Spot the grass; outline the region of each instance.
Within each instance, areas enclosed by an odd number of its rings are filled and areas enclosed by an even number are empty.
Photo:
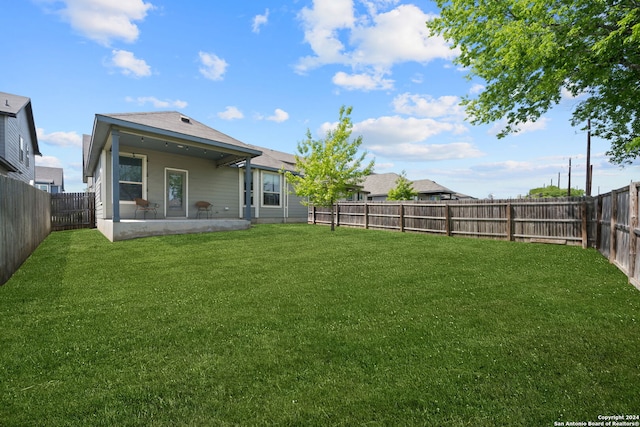
[[[640,413],[640,293],[626,282],[626,277],[595,251],[579,248],[383,232],[301,225],[259,225],[247,231],[158,237],[109,244],[95,229],[52,233],[0,291],[0,426],[45,426],[316,425],[551,426],[557,421],[595,421],[599,415]]]

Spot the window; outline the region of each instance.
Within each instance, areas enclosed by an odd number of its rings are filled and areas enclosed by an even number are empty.
[[[49,192],[49,186],[46,184],[36,184],[36,188],[37,188],[43,191]]]
[[[20,162],[24,162],[24,140],[22,136],[19,136],[19,160]]]
[[[29,167],[30,165],[30,157],[29,148],[28,144],[25,148],[25,152],[26,156],[25,161],[26,167]]]
[[[263,173],[262,181],[263,191],[263,206],[280,206],[280,175],[272,173]]]
[[[119,158],[120,166],[119,188],[120,192],[120,201],[134,201],[135,198],[144,198],[145,190],[146,171],[145,170],[146,156],[132,155],[121,153]]]

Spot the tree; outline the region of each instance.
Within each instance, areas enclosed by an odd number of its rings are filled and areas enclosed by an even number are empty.
[[[591,120],[592,135],[608,140],[612,147],[607,153],[613,163],[629,163],[640,154],[640,23],[640,2],[636,0],[503,0],[499,1],[469,0],[436,0],[442,15],[426,24],[432,33],[441,35],[460,50],[456,63],[470,70],[470,77],[477,76],[486,81],[486,88],[476,99],[467,97],[462,101],[473,124],[487,123],[506,118],[507,125],[498,136],[502,137],[517,130],[519,125],[537,119],[560,101],[565,90],[578,100],[570,124],[577,126]]]
[[[307,198],[306,204],[310,204],[325,207],[331,207],[331,230],[334,231],[334,205],[336,201],[354,192],[356,186],[362,182],[365,176],[371,174],[374,164],[373,159],[363,169],[362,165],[367,153],[365,152],[357,156],[358,150],[363,141],[361,135],[350,141],[353,126],[350,116],[353,107],[341,106],[339,113],[339,121],[336,128],[328,131],[323,139],[314,140],[309,129],[304,141],[298,143],[298,153],[295,168],[296,174],[285,172],[288,179],[293,185],[295,192],[298,196]]]
[[[414,189],[411,181],[406,178],[406,172],[403,170],[399,177],[397,179],[395,183],[396,187],[390,190],[387,196],[387,200],[413,200],[418,194]]]
[[[528,194],[529,197],[540,197],[544,198],[559,197],[566,197],[568,194],[568,190],[560,188],[556,186],[551,185],[551,186],[542,187],[531,189]],[[584,196],[585,191],[580,189],[575,188],[571,188],[570,191],[571,196],[576,197],[580,197]]]

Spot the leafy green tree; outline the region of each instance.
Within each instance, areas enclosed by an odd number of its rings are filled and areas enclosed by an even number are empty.
[[[471,0],[435,0],[441,11],[441,16],[426,23],[432,33],[441,35],[459,49],[457,63],[470,71],[470,76],[478,76],[486,82],[486,89],[476,98],[467,98],[463,100],[472,124],[487,123],[506,118],[507,125],[498,136],[502,137],[516,130],[525,122],[534,121],[560,101],[564,89],[574,96],[580,95],[570,123],[575,127],[591,119],[592,134],[608,140],[612,148],[607,152],[613,163],[629,163],[640,154],[640,19],[640,3],[636,0],[503,0],[497,1]]]
[[[539,197],[543,198],[554,197],[567,197],[568,193],[567,189],[563,189],[556,186],[551,185],[551,186],[542,187],[531,189],[529,192],[529,197]],[[572,197],[579,197],[584,196],[585,192],[586,191],[579,189],[573,187],[570,191]]]
[[[292,183],[295,192],[298,196],[307,198],[309,204],[331,208],[331,231],[335,230],[334,217],[334,205],[336,201],[352,193],[357,185],[361,183],[367,175],[371,174],[374,164],[373,159],[363,168],[363,164],[367,152],[358,155],[358,150],[363,141],[361,135],[350,141],[353,126],[350,116],[353,107],[341,106],[339,113],[339,121],[336,129],[328,131],[323,139],[315,140],[307,129],[306,139],[298,144],[299,155],[296,155],[295,174],[285,172],[288,180]]]
[[[403,170],[399,177],[397,179],[395,183],[396,187],[390,190],[387,196],[387,200],[413,200],[418,194],[413,187],[413,183],[406,178],[406,172]]]

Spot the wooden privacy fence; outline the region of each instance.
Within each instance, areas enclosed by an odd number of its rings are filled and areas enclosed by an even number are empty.
[[[86,228],[96,228],[95,205],[95,197],[94,193],[88,192],[86,193],[60,193],[51,195],[51,215],[52,231],[56,231]]]
[[[0,175],[0,285],[4,284],[38,246],[49,234],[51,230],[51,208],[50,195],[26,183]]]
[[[595,228],[594,220],[593,199],[577,198],[560,199],[484,200],[433,202],[411,202],[339,203],[334,207],[335,225],[376,229],[421,232],[451,236],[462,236],[501,239],[516,241],[545,241],[558,243],[581,244],[584,248],[589,245],[589,227]],[[313,207],[309,208],[309,223],[330,224],[331,217],[330,208]]]
[[[640,290],[640,263],[637,259],[640,249],[639,245],[640,227],[638,218],[640,214],[639,202],[640,183],[633,183],[628,186],[594,198],[566,198],[499,200],[471,200],[431,202],[368,202],[364,203],[342,202],[334,205],[334,218],[336,226],[342,226],[430,233],[451,236],[460,236],[530,242],[570,244],[596,248],[629,277],[629,281]],[[328,225],[331,221],[331,208],[309,206],[308,223]]]

